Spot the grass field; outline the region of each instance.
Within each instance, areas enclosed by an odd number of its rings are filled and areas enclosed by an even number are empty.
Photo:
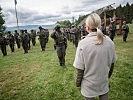
[[[59,66],[57,57],[56,52],[53,47],[53,41],[50,37],[50,40],[47,45],[46,50],[45,52],[41,52],[39,41],[35,47],[32,46],[31,49],[28,54],[23,54],[23,52],[22,48],[18,50],[16,47],[15,53],[11,53],[9,47],[8,48],[8,56],[4,57],[2,55],[0,51],[0,100],[84,100],[80,93],[79,89],[76,88],[75,83],[76,75],[76,71],[72,66],[75,54],[76,48],[71,44],[73,43],[68,42],[67,54],[66,55],[66,68],[63,68]],[[115,41],[114,39],[118,59],[115,65],[114,72],[110,80],[110,89],[109,96],[110,100],[133,100],[133,34],[129,34],[128,40],[127,44],[122,42],[122,37],[120,36],[115,37]]]

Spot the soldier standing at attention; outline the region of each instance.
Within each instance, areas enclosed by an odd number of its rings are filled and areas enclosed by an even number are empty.
[[[32,30],[31,31],[31,37],[33,46],[35,46],[36,42],[36,31]]]
[[[51,34],[51,38],[53,38],[55,42],[55,48],[57,51],[58,58],[59,60],[60,66],[65,66],[65,59],[67,44],[67,40],[64,33],[62,31],[61,33],[60,27],[58,24],[55,28],[55,31]]]
[[[25,32],[28,36],[29,37],[28,42],[28,50],[30,50],[30,43],[31,37],[30,33],[26,32],[28,31],[26,29]]]
[[[6,56],[7,54],[6,46],[7,44],[6,38],[4,37],[2,33],[0,35],[0,46],[3,56]]]
[[[114,21],[111,21],[111,24],[109,26],[109,36],[112,41],[114,40],[116,28]]]
[[[16,51],[14,50],[14,46],[15,42],[14,37],[11,33],[11,31],[8,31],[8,35],[7,36],[9,43],[10,49],[11,47],[11,52],[12,52]]]
[[[126,26],[126,21],[124,21],[122,27],[123,40],[123,42],[128,42],[126,41],[127,39],[127,35],[128,37],[129,28],[127,24]]]
[[[21,30],[21,36],[22,46],[24,50],[25,55],[27,52],[28,54],[28,46],[29,38],[28,34],[24,33],[24,30]]]
[[[104,23],[102,23],[101,26],[101,31],[102,31],[105,36],[106,34],[106,27]]]
[[[40,26],[39,29],[40,30],[39,33],[39,38],[42,51],[45,51],[47,39],[46,33],[44,29]]]
[[[16,31],[18,30],[15,30],[14,37],[18,48],[20,48],[20,36],[18,32]]]

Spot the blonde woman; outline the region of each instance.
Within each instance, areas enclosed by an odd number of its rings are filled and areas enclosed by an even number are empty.
[[[94,100],[95,97],[99,96],[99,99],[102,100],[108,100],[108,93],[109,89],[108,82],[110,77],[111,77],[113,71],[115,60],[116,62],[116,57],[114,45],[113,41],[107,36],[105,35],[99,30],[101,25],[101,20],[98,14],[94,13],[91,13],[86,20],[86,30],[89,34],[82,40],[79,43],[77,49],[73,66],[77,69],[77,75],[76,86],[80,88],[81,88],[81,93],[85,98],[85,100]]]

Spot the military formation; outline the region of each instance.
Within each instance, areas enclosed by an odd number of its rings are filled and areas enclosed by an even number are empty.
[[[1,51],[4,57],[5,56],[7,55],[7,46],[9,46],[11,50],[12,53],[15,52],[15,43],[18,49],[22,47],[24,52],[24,54],[28,53],[28,52],[31,48],[31,42],[34,47],[36,44],[36,36],[40,37],[38,38],[40,45],[41,51],[44,52],[46,48],[46,46],[49,40],[49,34],[54,41],[54,48],[57,52],[57,54],[59,61],[60,66],[65,66],[65,59],[66,51],[68,44],[67,46],[67,41],[71,42],[76,48],[78,46],[78,42],[82,39],[86,37],[87,34],[85,25],[79,26],[72,25],[71,27],[63,28],[62,28],[58,25],[54,28],[54,32],[50,35],[48,29],[46,29],[40,26],[38,29],[40,30],[37,33],[36,30],[31,29],[29,33],[27,30],[20,30],[20,34],[16,29],[13,34],[9,30],[6,37],[1,34],[0,35],[0,45]],[[101,30],[104,34],[109,36],[112,41],[113,41],[116,34],[116,26],[114,21],[111,21],[107,32],[106,27],[103,22],[101,26]],[[124,21],[122,26],[123,42],[125,42],[127,41],[127,37],[129,32],[129,28],[125,21]]]

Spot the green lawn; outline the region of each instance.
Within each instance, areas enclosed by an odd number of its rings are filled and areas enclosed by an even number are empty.
[[[8,48],[8,56],[4,57],[2,55],[0,51],[0,100],[84,100],[81,94],[80,93],[79,89],[77,89],[75,85],[76,71],[72,66],[76,50],[72,43],[68,42],[68,45],[66,57],[66,68],[63,68],[59,66],[57,57],[56,52],[53,47],[53,41],[51,38],[49,42],[47,45],[46,50],[45,52],[41,52],[39,41],[35,47],[32,46],[31,49],[28,54],[23,54],[23,52],[22,48],[18,50],[16,47],[15,53],[11,53],[9,47]],[[110,100],[133,100],[133,34],[129,34],[128,40],[127,44],[122,42],[122,37],[120,36],[115,37],[114,43],[115,41],[116,50],[118,58],[117,63],[116,61],[114,72],[110,80],[110,91],[109,96]]]

